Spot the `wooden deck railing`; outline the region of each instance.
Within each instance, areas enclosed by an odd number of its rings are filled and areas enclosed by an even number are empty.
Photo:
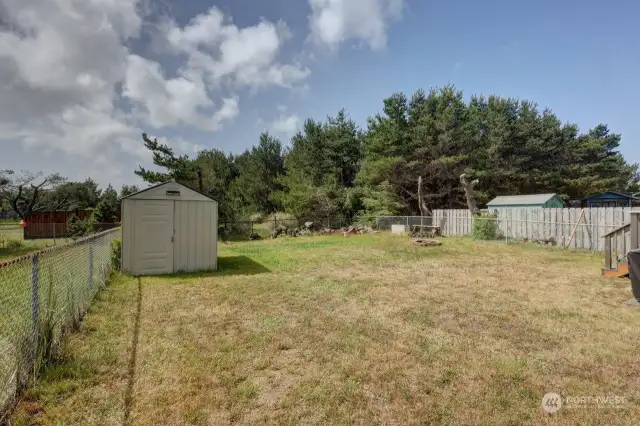
[[[628,263],[627,254],[630,250],[640,248],[640,210],[635,209],[631,211],[630,222],[611,231],[604,235],[605,243],[605,269],[617,269],[618,264],[624,263]]]

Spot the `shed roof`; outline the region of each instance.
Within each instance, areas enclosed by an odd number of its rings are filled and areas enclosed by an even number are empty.
[[[129,198],[144,198],[144,196],[152,190],[159,189],[164,186],[177,187],[181,187],[197,196],[197,197],[207,201],[218,201],[201,192],[181,183],[174,180],[170,180],[172,181],[163,182],[149,187],[121,198],[123,200]]]
[[[538,205],[543,204],[557,195],[554,193],[549,193],[547,194],[519,195],[507,196],[499,196],[495,198],[487,203],[488,206],[509,205]]]

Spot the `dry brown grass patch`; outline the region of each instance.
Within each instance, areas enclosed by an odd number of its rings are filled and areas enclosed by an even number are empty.
[[[442,248],[415,248],[408,239],[377,235],[346,239],[329,237],[240,244],[221,249],[223,256],[245,257],[262,266],[261,272],[243,276],[241,267],[208,276],[143,279],[140,331],[131,424],[149,425],[162,424],[515,424],[633,424],[637,418],[640,384],[635,353],[640,336],[640,313],[621,304],[630,295],[628,284],[598,277],[599,258],[586,254],[567,253],[535,247],[445,239]],[[99,424],[97,416],[76,416],[74,412],[101,410],[98,400],[106,386],[126,381],[121,368],[107,369],[100,359],[91,359],[95,385],[79,387],[44,403],[44,425],[81,418],[88,424]],[[551,416],[540,409],[541,396],[550,391],[573,396],[619,395],[628,399],[624,407],[616,410],[593,407],[567,409]],[[115,308],[93,313],[106,323],[126,325],[121,331],[100,332],[99,327],[81,337],[89,343],[99,336],[120,349],[115,359],[125,359],[130,347],[117,345],[130,330],[129,317],[118,316]],[[88,348],[75,341],[66,350],[71,355]],[[130,286],[117,290],[131,292]]]

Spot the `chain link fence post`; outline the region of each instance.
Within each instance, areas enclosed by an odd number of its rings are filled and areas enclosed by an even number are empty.
[[[89,286],[90,292],[92,295],[93,291],[93,240],[89,242],[89,256],[88,254],[89,262],[88,268],[89,280]]]
[[[39,300],[38,277],[39,257],[37,253],[32,259],[31,278],[31,307],[33,334],[32,348],[30,364],[31,365],[35,366],[39,334]]]
[[[98,290],[107,283],[112,262],[111,242],[120,234],[119,229],[112,229],[56,247],[49,247],[31,254],[0,262],[0,310],[2,318],[0,322],[0,425],[6,412],[10,408],[19,392],[49,359],[61,342],[64,330],[77,324],[78,317],[85,313]],[[45,231],[50,226],[43,224],[39,231]],[[61,235],[56,230],[56,237]]]

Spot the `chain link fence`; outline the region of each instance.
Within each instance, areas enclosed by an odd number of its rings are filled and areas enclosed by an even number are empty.
[[[16,241],[41,240],[45,239],[54,241],[61,240],[72,237],[72,230],[67,223],[29,223],[24,229],[17,223],[8,223],[6,224],[0,223],[0,248],[5,248],[9,241]],[[107,223],[96,223],[92,224],[93,233],[97,233],[103,231],[120,227],[120,223],[112,222]]]
[[[284,227],[290,230],[303,228],[307,222],[313,222],[313,229],[338,229],[349,226],[351,224],[342,218],[332,218],[321,220],[312,220],[284,218],[275,218],[259,221],[246,221],[224,222],[219,225],[218,234],[220,239],[224,240],[229,239],[248,239],[251,234],[257,234],[262,238],[266,238],[270,236],[274,230],[280,227]]]
[[[17,394],[22,389],[37,375],[44,363],[54,355],[63,335],[76,328],[98,290],[106,284],[110,273],[112,261],[111,242],[121,234],[119,229],[112,229],[86,237],[71,243],[43,250],[5,262],[0,262],[0,421]]]
[[[404,225],[409,227],[418,226],[433,226],[433,217],[429,216],[380,216],[376,218],[375,227],[379,230],[391,230],[392,225]]]

